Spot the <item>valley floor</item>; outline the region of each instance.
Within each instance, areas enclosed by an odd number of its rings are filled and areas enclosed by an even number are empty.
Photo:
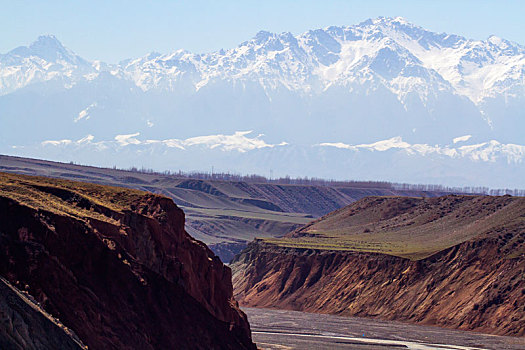
[[[389,321],[374,320],[364,318],[348,317],[283,310],[252,308],[242,308],[248,317],[251,326],[252,336],[259,349],[345,349],[397,349],[422,350],[439,349],[443,350],[490,349],[504,350],[525,349],[525,338],[494,336],[471,332],[451,330],[437,327],[421,326]]]

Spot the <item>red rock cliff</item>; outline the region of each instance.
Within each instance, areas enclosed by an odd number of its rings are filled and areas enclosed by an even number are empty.
[[[4,174],[0,174],[0,274],[19,287],[24,288],[40,302],[46,310],[72,329],[92,349],[162,349],[166,348],[209,349],[254,349],[246,316],[241,312],[232,296],[231,271],[202,243],[193,239],[184,230],[184,214],[172,201],[164,197],[132,190],[65,181]]]

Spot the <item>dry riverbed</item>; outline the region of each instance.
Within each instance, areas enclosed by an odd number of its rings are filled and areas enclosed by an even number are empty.
[[[525,338],[506,337],[487,335],[478,333],[452,330],[435,327],[413,325],[397,322],[375,320],[352,317],[347,317],[282,310],[251,308],[242,308],[248,316],[254,341],[260,349],[360,349],[392,349],[425,350],[435,349],[444,350],[490,349],[505,350],[512,350],[525,349]]]

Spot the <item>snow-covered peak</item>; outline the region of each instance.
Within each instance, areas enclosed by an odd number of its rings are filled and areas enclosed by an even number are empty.
[[[53,35],[43,35],[38,37],[35,41],[28,46],[21,46],[9,52],[6,56],[16,57],[22,59],[36,57],[50,63],[55,63],[60,62],[77,65],[82,64],[88,64],[86,61],[72,51],[63,46],[61,42]]]
[[[92,80],[100,71],[109,71],[116,77],[132,82],[145,91],[153,89],[176,91],[187,89],[196,92],[216,81],[252,82],[261,86],[267,94],[283,89],[304,94],[319,94],[335,85],[354,90],[360,86],[367,86],[367,93],[385,88],[392,92],[403,104],[407,103],[408,95],[415,95],[425,107],[442,91],[466,97],[481,108],[486,100],[502,94],[517,96],[525,84],[525,47],[491,35],[486,41],[468,39],[460,36],[433,32],[416,25],[401,17],[380,17],[349,26],[334,26],[312,30],[296,35],[286,32],[280,34],[263,31],[234,48],[201,54],[178,50],[168,54],[150,53],[142,57],[123,61],[116,65],[108,66],[100,62],[88,63],[63,46],[53,35],[42,36],[29,46],[18,48],[0,57],[0,95],[31,83],[49,79],[63,75],[67,77],[81,76]]]
[[[418,155],[422,156],[435,155],[443,156],[451,158],[468,159],[478,162],[494,162],[501,160],[509,164],[513,163],[518,164],[525,162],[525,145],[509,144],[503,144],[495,140],[476,144],[456,146],[450,145],[410,144],[398,136],[387,140],[382,140],[374,143],[368,144],[351,145],[339,142],[328,142],[319,144],[320,147],[330,147],[355,151],[367,150],[373,152],[401,151],[411,155]],[[465,135],[465,136],[454,139],[453,143],[468,141],[472,135]]]
[[[53,35],[40,35],[34,42],[29,45],[29,49],[33,50],[34,52],[43,51],[54,50],[52,51],[66,52],[67,50],[57,38]]]
[[[509,56],[514,55],[525,54],[525,47],[516,43],[502,38],[494,35],[493,35],[488,38],[486,42],[494,47],[492,50],[499,51],[503,54]]]
[[[262,44],[266,42],[270,39],[275,37],[275,34],[267,31],[262,30],[258,32],[253,39],[257,44]]]
[[[493,35],[492,35],[487,38],[487,42],[488,42],[499,47],[503,46],[507,46],[506,40],[505,40],[500,37]]]
[[[437,33],[427,30],[420,26],[416,25],[401,17],[380,17],[375,19],[370,19],[357,25],[346,27],[345,28],[365,38],[389,37],[395,40],[403,37],[427,49],[434,46],[443,47],[451,47],[457,44],[457,42],[465,39],[459,36],[442,33]]]
[[[368,21],[363,22],[362,24],[368,25],[373,24],[371,25],[382,26],[391,26],[389,27],[402,26],[414,27],[421,28],[414,25],[404,18],[399,16],[397,17],[385,17],[381,16],[374,19],[371,19]]]
[[[254,137],[250,137],[251,131],[237,131],[233,134],[229,135],[220,134],[214,135],[199,136],[186,139],[174,139],[154,140],[150,139],[146,140],[140,139],[140,132],[129,134],[122,134],[116,135],[112,141],[101,141],[93,142],[95,136],[89,135],[76,141],[70,139],[56,140],[48,140],[41,142],[41,146],[48,146],[58,147],[72,146],[93,147],[97,149],[118,148],[122,148],[130,146],[143,147],[157,146],[166,149],[172,149],[187,150],[196,147],[211,150],[215,149],[227,152],[233,151],[243,153],[254,150],[261,149],[287,146],[289,144],[284,141],[278,144],[272,144],[266,143],[261,137],[264,135],[260,134]]]
[[[91,79],[94,73],[97,69],[97,64],[93,65],[62,45],[58,39],[52,35],[44,35],[37,37],[39,38],[28,46],[21,46],[12,50],[6,54],[0,56],[0,96],[32,84],[53,80],[62,81],[65,88],[70,87],[80,80],[86,79]],[[99,69],[102,65],[98,63]]]

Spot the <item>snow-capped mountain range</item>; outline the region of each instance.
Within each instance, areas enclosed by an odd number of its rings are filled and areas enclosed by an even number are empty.
[[[29,46],[22,46],[0,56],[0,152],[45,157],[51,153],[57,159],[83,147],[87,162],[98,161],[100,156],[90,159],[88,149],[103,152],[108,159],[122,159],[123,149],[131,147],[136,154],[134,162],[146,164],[150,160],[144,155],[159,152],[177,163],[182,151],[190,152],[197,147],[205,169],[212,160],[209,150],[234,153],[257,153],[265,167],[282,170],[282,174],[320,176],[312,172],[298,173],[282,153],[298,155],[314,169],[319,159],[333,153],[346,160],[333,159],[340,164],[360,153],[371,159],[388,154],[402,155],[413,163],[420,158],[442,161],[464,159],[473,164],[482,162],[524,169],[525,121],[525,46],[492,36],[485,40],[472,40],[456,35],[434,33],[399,18],[377,18],[355,25],[312,30],[302,34],[260,32],[235,48],[200,54],[180,50],[167,54],[151,53],[143,57],[123,61],[115,64],[86,60],[65,47],[53,36],[42,36]],[[327,177],[344,178],[347,172],[338,165]],[[234,161],[235,171],[250,171],[249,167]],[[514,184],[525,187],[525,180]],[[252,134],[239,130],[254,130]]]

